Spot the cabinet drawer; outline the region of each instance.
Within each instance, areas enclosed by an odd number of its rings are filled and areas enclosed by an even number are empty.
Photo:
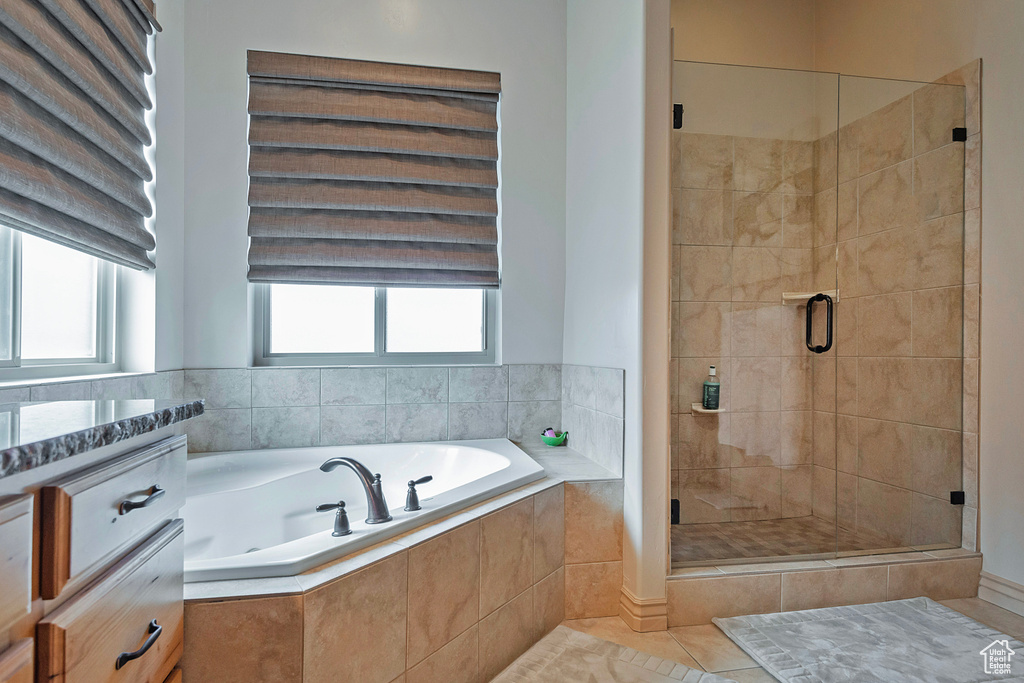
[[[183,640],[183,521],[175,520],[168,523],[151,538],[57,610],[39,622],[37,628],[39,681],[67,683],[162,683],[180,659]]]
[[[111,462],[105,463],[42,488],[42,521],[40,593],[44,599],[54,599],[71,583],[88,579],[97,570],[111,562],[116,554],[133,545],[167,520],[173,518],[185,502],[186,462],[186,440],[183,435],[164,440]]]
[[[33,683],[33,656],[34,652],[33,639],[26,638],[13,642],[8,649],[0,653],[0,683]]]
[[[0,632],[8,628],[12,623],[30,612],[32,584],[31,562],[33,543],[33,498],[29,496],[14,497],[0,498]]]

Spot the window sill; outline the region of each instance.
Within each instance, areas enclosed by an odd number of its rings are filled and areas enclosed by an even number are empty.
[[[47,385],[65,384],[136,377],[157,374],[153,372],[116,372],[109,373],[78,375],[58,377],[47,377],[27,379],[0,380],[0,389],[13,389]]]

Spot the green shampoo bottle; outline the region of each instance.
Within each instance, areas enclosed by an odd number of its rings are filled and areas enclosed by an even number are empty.
[[[709,373],[703,384],[703,392],[702,405],[705,410],[718,410],[720,405],[720,382],[717,376],[716,366],[709,366]]]

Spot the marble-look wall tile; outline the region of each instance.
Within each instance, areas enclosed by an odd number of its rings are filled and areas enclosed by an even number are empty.
[[[287,683],[303,683],[303,599],[301,595],[217,602],[186,602],[184,609],[185,634],[181,665],[192,681],[216,681],[224,683],[246,683],[260,681]]]
[[[156,399],[184,399],[184,370],[175,371],[164,371],[146,374],[133,377],[133,385],[132,393],[135,398]]]
[[[618,614],[622,585],[622,561],[580,564],[566,564],[565,569],[565,619],[575,619],[614,616]]]
[[[910,545],[912,528],[912,495],[911,491],[881,483],[865,478],[860,478],[858,488],[857,520],[860,528],[886,539],[896,545]]]
[[[673,191],[672,217],[673,233],[673,243],[680,245],[708,245],[731,246],[733,239],[733,195],[732,191],[685,189]]]
[[[814,195],[792,195],[788,194],[783,196],[783,224],[782,247],[808,249],[814,247]]]
[[[449,403],[449,427],[448,440],[506,438],[508,431],[508,403],[503,401],[490,403]]]
[[[564,501],[565,563],[572,564],[622,560],[623,506],[623,495],[622,482],[617,480],[604,482],[570,483],[565,484]]]
[[[925,596],[937,601],[961,598],[976,597],[982,563],[982,557],[965,559],[940,561],[923,563],[900,563],[889,566],[889,579],[887,600],[895,600]]]
[[[813,510],[812,501],[812,478],[813,474],[811,466],[802,466],[792,467],[786,466],[780,468],[781,486],[781,507],[780,514],[782,518],[793,517],[802,517],[811,515]]]
[[[206,399],[206,409],[239,408],[251,408],[251,370],[244,369],[187,369],[184,373],[184,389],[186,396]]]
[[[917,424],[948,429],[957,429],[961,427],[962,397],[966,395],[963,389],[962,369],[968,365],[959,358],[913,358],[910,386],[914,387],[913,399],[912,421]]]
[[[754,303],[734,302],[731,309],[731,352],[733,356],[778,356],[781,348],[781,339],[782,307],[776,303]]]
[[[252,410],[246,409],[206,409],[204,414],[187,422],[188,446],[190,452],[208,452],[242,450],[251,449],[251,422]]]
[[[830,522],[835,521],[837,505],[836,495],[837,489],[837,474],[835,470],[818,466],[814,466],[812,470],[812,507],[813,515]]]
[[[325,405],[320,408],[320,441],[323,446],[337,445],[376,444],[385,442],[385,416],[386,410],[384,405],[337,405]]]
[[[260,448],[312,447],[320,445],[320,407],[277,407],[275,408],[253,408],[252,413],[252,448]]]
[[[783,140],[748,137],[734,137],[733,142],[734,148],[734,167],[733,186],[735,190],[750,191],[776,192],[781,184],[783,169]]]
[[[731,363],[732,380],[731,384],[733,393],[730,406],[733,412],[750,412],[779,411],[781,407],[781,357],[740,358],[734,357]]]
[[[965,118],[965,89],[961,87],[941,84],[928,84],[916,90],[913,94],[914,124],[914,154],[919,155],[949,144],[951,140],[951,132],[954,127],[963,127]]]
[[[531,365],[509,365],[509,401],[543,401],[560,400],[561,396],[562,374],[563,370],[560,365],[552,364],[535,364]]]
[[[565,499],[563,484],[534,495],[534,581],[539,581],[553,572],[564,564],[565,556]]]
[[[782,140],[783,150],[783,178],[778,191],[789,194],[795,194],[810,195],[814,190],[815,159],[814,144],[808,141],[792,140]]]
[[[733,276],[733,301],[765,301],[774,302],[780,300],[782,288],[782,250],[769,248],[734,247],[732,268]]]
[[[678,580],[670,580],[667,585],[668,599],[668,627],[710,624],[713,617],[726,617],[777,612],[781,610],[781,573]]]
[[[857,324],[859,353],[864,356],[880,357],[885,356],[909,356],[912,352],[912,339],[911,335],[913,296],[909,291],[890,295],[864,297],[858,300],[858,320]]]
[[[480,521],[480,595],[479,608],[481,617],[487,615],[530,587],[534,581],[534,503],[530,498],[483,517]]]
[[[321,372],[319,368],[260,368],[252,371],[252,407],[311,406],[319,406],[321,393]]]
[[[534,616],[537,637],[542,637],[559,625],[565,618],[565,570],[561,565],[558,569],[539,581],[533,586]]]
[[[948,490],[943,498],[937,498],[914,492],[912,499],[912,532],[910,543],[916,546],[922,546],[939,543],[959,547],[961,543],[962,515],[962,507],[950,505]]]
[[[321,405],[351,405],[384,404],[386,395],[386,368],[323,368],[321,372]]]
[[[729,444],[732,455],[729,465],[735,467],[771,466],[781,464],[782,430],[779,412],[765,412],[735,413],[731,415]],[[809,439],[810,425],[808,419],[808,425],[800,425],[807,430]]]
[[[710,469],[727,467],[731,465],[734,440],[731,434],[732,415],[728,413],[716,414],[700,414],[682,413],[677,416],[677,442],[675,446],[677,450],[677,469]]]
[[[390,404],[386,406],[385,438],[388,443],[397,442],[440,441],[448,439],[448,415],[449,403],[421,403],[419,404]]]
[[[706,523],[730,521],[731,486],[730,469],[695,469],[678,471],[678,491],[676,495],[679,501],[681,523]]]
[[[970,135],[964,146],[964,172],[963,176],[964,182],[963,207],[965,210],[980,209],[981,205],[981,187],[982,179],[981,154],[982,142],[980,134]],[[955,197],[947,195],[950,201],[955,203]]]
[[[964,157],[965,153],[962,143],[952,143],[914,158],[914,198],[917,202],[920,218],[924,220],[962,213],[965,208],[976,208],[973,206],[965,207],[965,174]]]
[[[496,367],[453,367],[449,369],[450,394],[449,399],[451,403],[462,402],[507,402],[509,398],[509,366],[500,366]]]
[[[84,381],[82,382],[68,382],[53,384],[34,385],[30,387],[30,401],[56,401],[79,400],[90,400],[92,389],[91,382]]]
[[[805,610],[885,601],[888,572],[887,566],[853,567],[841,569],[818,571],[786,572],[782,573],[782,611]]]
[[[558,428],[561,421],[561,401],[526,401],[524,402],[509,402],[508,407],[508,438],[515,441],[530,437],[538,436],[547,427]]]
[[[16,387],[12,388],[0,389],[0,403],[26,402],[30,400],[30,387]]]
[[[858,224],[858,234],[862,236],[916,223],[922,217],[919,213],[917,198],[913,192],[914,172],[913,162],[909,160],[899,164],[883,169],[859,179]]]
[[[913,292],[913,354],[917,356],[938,357],[958,357],[964,351],[963,336],[964,327],[962,318],[966,305],[963,288],[959,286]]]
[[[781,475],[778,467],[734,467],[730,470],[732,494],[731,520],[736,521],[775,519],[781,517]]]
[[[673,318],[672,325],[673,333],[674,355],[678,357],[704,357],[728,355],[730,339],[731,307],[730,303],[692,303],[683,302],[673,305]]]
[[[732,246],[705,246],[685,245],[678,247],[679,256],[675,270],[678,277],[678,296],[673,298],[674,301],[730,301],[732,293]]]
[[[136,384],[133,377],[119,377],[91,381],[91,392],[90,397],[95,400],[120,400],[136,398],[135,393]]]
[[[760,192],[735,192],[734,197],[734,212],[733,245],[747,247],[783,247],[783,207],[781,194]]]
[[[479,617],[481,546],[481,526],[475,521],[409,549],[408,638],[407,666],[412,667],[450,642],[477,622]]]
[[[387,404],[402,404],[444,403],[448,401],[449,393],[449,373],[448,368],[422,367],[410,367],[406,368],[387,368]]]
[[[480,680],[489,681],[528,649],[536,641],[536,631],[533,610],[533,597],[532,590],[524,590],[522,593],[482,619],[479,624],[479,648]]]
[[[906,96],[867,115],[856,121],[856,137],[859,153],[859,174],[864,175],[911,158],[913,151],[913,139],[912,100],[911,96]]]
[[[673,177],[678,179],[676,187],[696,188],[733,189],[734,160],[733,137],[716,135],[689,133],[683,133],[674,137],[679,149],[679,168],[674,170]]]
[[[619,418],[624,418],[624,370],[612,368],[595,367],[593,371],[595,394],[595,403],[594,407],[596,411]]]
[[[912,433],[911,457],[913,470],[912,479],[912,490],[937,498],[945,498],[948,506],[949,491],[959,490],[964,472],[964,463],[967,457],[963,450],[966,436],[956,429],[946,430],[914,425]]]
[[[304,595],[303,662],[303,680],[308,683],[388,683],[406,670],[408,578],[408,553],[402,552]],[[337,646],[338,642],[345,642],[344,649]]]
[[[861,477],[865,477],[894,486],[909,489],[913,483],[912,458],[913,426],[907,423],[859,418],[858,423],[858,472]]]
[[[405,678],[406,683],[477,683],[479,679],[479,627],[475,624],[464,632],[433,654],[407,671]]]

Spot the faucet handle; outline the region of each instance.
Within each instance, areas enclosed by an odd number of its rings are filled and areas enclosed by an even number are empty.
[[[416,480],[410,480],[408,483],[407,500],[406,502],[405,511],[416,511],[421,509],[419,502],[418,494],[415,487],[420,484],[423,484],[432,481],[433,477],[428,475]]]
[[[334,529],[331,535],[337,537],[348,535],[352,533],[348,519],[344,501],[340,501],[336,503],[321,504],[316,506],[316,512],[322,512],[337,509],[337,513],[335,519]]]

